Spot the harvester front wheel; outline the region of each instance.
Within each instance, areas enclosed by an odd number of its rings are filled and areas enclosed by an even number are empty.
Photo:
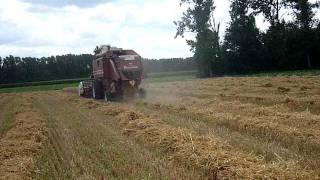
[[[143,89],[141,87],[138,91],[139,98],[146,98],[146,91]]]
[[[92,97],[95,99],[102,99],[102,91],[103,91],[102,87],[101,82],[100,82],[96,80],[94,82],[93,80],[92,93]]]
[[[104,99],[106,102],[111,101],[111,93],[106,90],[104,92]]]

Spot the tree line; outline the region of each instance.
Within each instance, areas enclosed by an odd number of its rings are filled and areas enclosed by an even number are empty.
[[[15,83],[29,82],[36,81],[44,81],[62,79],[68,79],[89,76],[91,65],[91,61],[92,55],[87,54],[79,55],[73,55],[69,55],[55,56],[38,58],[32,57],[16,57],[11,55],[7,57],[3,58],[0,57],[0,84]]]
[[[144,59],[142,60],[143,64],[144,71],[145,73],[160,72],[166,72],[183,71],[187,71],[196,70],[196,63],[193,58],[171,58],[169,59]]]
[[[215,9],[214,0],[181,0],[181,5],[188,7],[179,21],[175,21],[177,28],[177,32],[176,36],[184,37],[187,32],[195,33],[195,40],[186,40],[194,54],[194,58],[196,61],[200,76],[205,77],[228,74],[244,74],[262,71],[296,70],[316,68],[320,68],[320,25],[319,20],[315,18],[315,13],[319,7],[319,3],[312,3],[307,0],[231,0],[231,4],[229,13],[231,18],[223,38],[219,36],[220,34],[220,23],[215,21],[214,13]],[[256,16],[263,15],[269,26],[266,31],[261,31],[256,25]],[[287,15],[285,19],[283,15]]]
[[[7,57],[3,58],[0,57],[0,84],[17,83],[29,82],[44,81],[66,79],[89,77],[91,73],[91,70],[93,55],[89,54],[85,54],[77,55],[69,54],[67,55],[55,56],[38,58],[32,57],[16,57],[11,55]],[[182,58],[177,58],[173,59],[162,59],[158,60],[154,59],[143,59],[144,69],[146,73],[155,72],[174,71],[178,71],[195,70],[196,66],[194,60],[191,58],[184,59]]]

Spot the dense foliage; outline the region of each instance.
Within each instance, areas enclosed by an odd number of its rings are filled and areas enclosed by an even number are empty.
[[[19,57],[9,56],[2,59],[0,57],[0,84],[7,83],[16,83],[34,81],[52,80],[59,79],[68,79],[89,76],[92,55],[69,55],[46,57],[41,58],[27,57],[23,58]]]
[[[215,9],[213,0],[181,0],[181,5],[187,5],[188,9],[183,14],[181,20],[175,23],[177,26],[177,35],[184,37],[185,32],[189,32],[197,34],[194,42],[187,39],[187,43],[195,50],[194,58],[198,65],[199,71],[199,75],[207,77],[212,75],[233,74],[244,74],[262,71],[295,70],[320,68],[320,25],[319,20],[315,18],[315,12],[320,5],[316,3],[312,3],[307,0],[231,0],[230,14],[231,18],[223,41],[219,41],[219,36],[214,37],[210,36],[200,39],[197,37],[202,37],[203,27],[211,33],[219,34],[219,29],[209,29],[210,25],[214,22],[214,18],[213,13]],[[256,26],[255,18],[262,13],[269,25],[268,29],[264,32],[260,31]],[[289,18],[283,18],[283,12],[289,12]],[[207,18],[210,13],[211,17]]]
[[[259,70],[263,69],[264,65],[264,57],[262,56],[263,50],[260,40],[259,30],[255,25],[255,19],[253,15],[248,14],[249,9],[247,5],[249,0],[242,0],[240,1],[236,1],[232,3],[230,13],[231,17],[231,21],[226,33],[224,46],[223,48],[225,56],[224,56],[227,63],[227,70],[238,73],[250,72],[255,70]]]
[[[195,40],[189,40],[187,41],[190,46],[194,52],[194,57],[197,61],[199,72],[201,77],[206,77],[212,75],[212,70],[214,69],[214,65],[218,59],[219,40],[218,35],[219,29],[219,25],[216,26],[215,22],[212,18],[212,13],[215,9],[213,0],[182,0],[181,3],[185,3],[189,6],[187,10],[183,15],[181,21],[174,22],[178,27],[176,36],[183,36],[186,31],[192,32],[196,34]]]
[[[0,84],[13,83],[17,83],[37,81],[44,81],[62,79],[71,79],[76,78],[89,77],[91,70],[91,61],[93,56],[89,54],[75,55],[69,54],[69,55],[46,57],[39,58],[29,57],[25,57],[25,58],[10,56],[3,58],[0,57]],[[155,72],[182,71],[196,70],[195,63],[192,58],[183,59],[181,58],[177,58],[175,59],[163,59],[157,60],[145,59],[143,60],[144,68],[146,73]]]

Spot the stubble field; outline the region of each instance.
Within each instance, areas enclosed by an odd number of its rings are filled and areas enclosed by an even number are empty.
[[[109,103],[80,98],[72,90],[22,93],[0,94],[0,178],[9,179],[170,179],[320,179],[320,80],[318,76],[292,77],[231,77],[211,79],[168,82],[148,82],[144,85],[148,94],[146,99],[117,103]]]

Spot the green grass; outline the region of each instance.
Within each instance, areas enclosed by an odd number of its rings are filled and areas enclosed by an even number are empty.
[[[180,76],[185,76],[196,75],[197,73],[197,71],[178,71],[176,72],[162,72],[152,73],[148,73],[147,76],[149,78],[160,78],[165,77]]]
[[[0,91],[0,93],[12,93],[27,92],[40,91],[57,90],[62,90],[63,88],[72,87],[77,87],[78,83],[65,83],[67,84],[62,84],[44,85],[31,86],[23,87],[5,88],[1,88]]]
[[[145,82],[155,83],[168,82],[180,81],[184,81],[191,80],[197,78],[193,75],[186,75],[184,76],[176,76],[166,77],[150,78],[146,79]]]
[[[152,73],[148,74],[148,75],[145,81],[148,82],[152,83],[165,82],[181,81],[192,80],[190,79],[195,79],[197,74],[197,71],[182,71],[178,72],[168,72],[156,73]]]
[[[88,80],[88,78],[78,78],[74,79],[70,79],[54,80],[48,81],[30,82],[18,83],[4,84],[0,84],[0,88],[9,88],[22,87],[35,86],[52,85],[62,84],[79,83],[77,82]]]

